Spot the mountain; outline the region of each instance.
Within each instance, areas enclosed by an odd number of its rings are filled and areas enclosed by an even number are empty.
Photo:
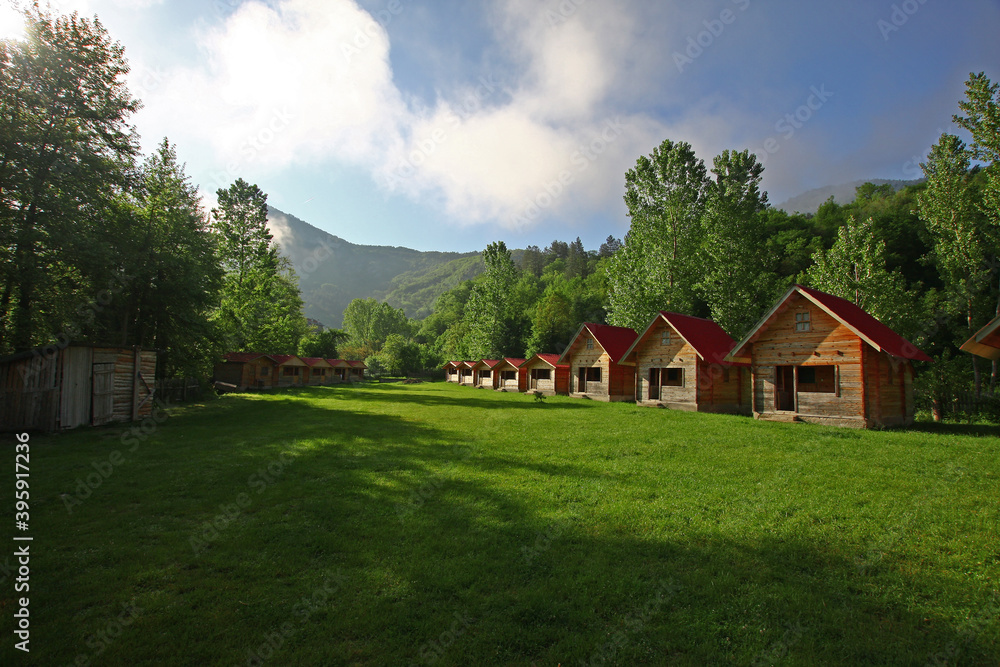
[[[897,191],[905,187],[919,183],[922,180],[914,180],[866,179],[840,185],[823,187],[811,190],[789,199],[774,207],[790,213],[800,212],[798,213],[814,214],[824,202],[832,196],[837,203],[843,205],[855,201],[857,187],[869,182],[877,185],[890,184]]]
[[[451,287],[482,272],[480,253],[424,252],[402,247],[357,245],[319,229],[298,218],[269,206],[268,221],[271,232],[283,255],[289,259],[298,274],[306,317],[318,320],[328,327],[340,328],[343,322],[343,312],[352,299],[369,297],[388,301],[397,307],[402,307],[409,317],[423,317],[427,315],[439,295]]]

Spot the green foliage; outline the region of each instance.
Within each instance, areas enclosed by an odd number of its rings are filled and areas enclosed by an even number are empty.
[[[486,267],[482,280],[474,285],[463,317],[468,326],[465,347],[472,359],[511,357],[518,352],[519,334],[517,326],[524,314],[517,310],[518,301],[515,297],[514,290],[518,282],[517,269],[504,242],[500,241],[489,245],[483,252],[483,260]]]
[[[410,375],[424,369],[421,346],[399,334],[394,333],[388,336],[380,352],[377,356],[387,374],[394,376]]]
[[[338,358],[338,346],[349,338],[348,334],[344,331],[339,329],[326,329],[318,332],[308,332],[299,342],[297,355],[307,357]]]
[[[398,334],[407,339],[412,335],[412,326],[402,309],[394,308],[386,303],[369,298],[352,300],[345,311],[343,317],[345,328],[352,346],[363,348],[374,354],[379,353],[390,335]]]
[[[219,207],[212,211],[214,230],[218,238],[219,259],[226,272],[223,285],[221,302],[215,317],[228,350],[288,354],[297,352],[299,342],[308,330],[302,307],[297,278],[287,258],[278,254],[267,226],[267,196],[256,186],[239,179],[227,189],[217,190]]]
[[[103,292],[130,278],[123,267],[113,261],[115,239],[105,227],[109,219],[121,214],[118,196],[131,185],[129,177],[138,143],[128,119],[141,105],[130,94],[124,81],[128,70],[122,46],[112,40],[100,21],[83,19],[76,15],[55,17],[34,7],[26,11],[26,40],[0,42],[0,261],[0,354],[52,341],[60,332],[74,338],[87,338],[92,333],[90,321],[81,321],[81,312]]]

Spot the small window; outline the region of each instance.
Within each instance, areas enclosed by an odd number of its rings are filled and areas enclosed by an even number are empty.
[[[594,346],[594,342],[592,338],[588,338],[586,341],[586,349],[588,350],[592,350]]]
[[[312,375],[317,376],[323,375],[325,370],[317,368],[312,369]]]
[[[798,378],[798,392],[831,393],[836,393],[835,370],[835,366],[831,365],[827,366],[802,366],[797,368]]]
[[[546,368],[544,369],[534,369],[535,379],[538,380],[549,380],[551,377],[550,369]]]
[[[490,378],[491,376],[491,371],[489,370],[482,370],[484,371],[480,371],[480,377],[483,378]]]
[[[671,344],[671,333],[669,329],[664,329],[661,333],[661,346],[667,346]]]
[[[585,378],[587,382],[601,382],[601,367],[592,367],[586,369],[586,373]]]
[[[501,379],[505,381],[512,380],[516,379],[516,371],[501,371]]]
[[[679,368],[668,368],[663,370],[661,375],[662,379],[662,385],[666,386],[683,387],[683,369]]]
[[[260,375],[263,377],[268,377],[270,374],[270,367],[268,366],[261,366],[260,369]]]
[[[291,376],[295,375],[296,368],[292,367],[284,367],[283,370],[283,375],[286,376]]]
[[[796,326],[795,330],[798,332],[806,332],[810,331],[810,314],[807,310],[806,312],[800,312],[795,314]]]

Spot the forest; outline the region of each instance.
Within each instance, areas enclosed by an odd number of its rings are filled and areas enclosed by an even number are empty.
[[[443,361],[560,352],[583,321],[643,328],[658,309],[712,318],[739,340],[791,284],[800,283],[852,300],[933,356],[936,362],[918,370],[923,395],[994,394],[998,368],[956,349],[1000,310],[1000,92],[984,73],[970,75],[952,121],[967,137],[944,133],[921,164],[924,180],[901,189],[868,183],[858,188],[853,203],[825,202],[815,214],[790,213],[771,207],[761,185],[765,167],[748,150],[726,150],[706,164],[684,140],[664,140],[624,175],[624,197],[631,223],[627,234],[588,251],[579,239],[513,251],[500,240],[482,250],[483,273],[441,294],[430,314],[418,320],[376,299],[354,299],[345,311],[343,329],[312,330],[304,318],[297,276],[267,229],[267,193],[241,179],[217,192],[218,206],[207,212],[168,138],[150,155],[140,155],[138,133],[129,118],[142,106],[123,82],[129,68],[123,50],[98,20],[53,15],[34,8],[25,41],[0,41],[0,354],[79,341],[152,348],[160,351],[160,376],[210,378],[213,363],[228,350],[364,359],[374,374],[405,375],[439,368]]]

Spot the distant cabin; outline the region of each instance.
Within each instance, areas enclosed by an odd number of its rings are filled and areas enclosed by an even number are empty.
[[[527,360],[519,367],[526,375],[526,392],[537,392],[544,395],[569,394],[569,381],[570,365],[559,362],[559,355],[543,353],[538,353]]]
[[[1000,317],[999,315],[980,330],[961,346],[962,350],[981,357],[995,361],[1000,360]]]
[[[364,380],[364,373],[368,367],[363,361],[357,360],[348,360],[349,368],[346,375],[348,381],[360,381]]]
[[[640,405],[694,411],[750,414],[750,365],[723,361],[736,343],[715,321],[676,313],[660,311],[625,353],[621,363],[636,368],[636,402]]]
[[[457,361],[449,361],[443,366],[446,382],[455,383],[459,383],[459,365],[463,362]]]
[[[349,381],[349,372],[351,368],[350,363],[342,359],[325,359],[331,366],[331,379],[333,383],[340,383]]]
[[[622,358],[638,337],[637,333],[630,328],[591,323],[585,323],[579,329],[559,359],[560,363],[567,363],[570,367],[570,395],[605,401],[632,401],[635,397],[635,367],[621,364]]]
[[[523,392],[527,390],[527,370],[520,367],[525,363],[526,359],[516,358],[503,358],[492,371],[496,377],[496,384],[495,389],[499,391],[514,392]]]
[[[301,359],[293,355],[270,355],[275,362],[277,367],[277,387],[302,386],[306,384],[306,380],[308,367]]]
[[[87,425],[97,426],[117,422],[135,421],[152,415],[157,358],[155,351],[135,348],[71,344],[61,348],[54,345],[17,354],[0,359],[0,430],[36,430],[49,432]]]
[[[459,379],[458,383],[463,386],[473,386],[473,366],[478,362],[472,361],[463,361],[458,364],[459,375]]]
[[[242,391],[249,389],[269,389],[277,385],[277,363],[271,356],[254,353],[229,353],[223,356],[223,360],[215,364],[213,374],[215,381],[235,386],[237,390]]]
[[[497,382],[498,376],[494,371],[495,367],[500,363],[500,360],[480,360],[473,365],[473,386],[477,387],[493,389],[497,388]]]
[[[333,378],[333,366],[330,362],[323,358],[299,357],[307,366],[309,370],[304,370],[306,384],[313,385],[318,385],[329,384]]]
[[[908,425],[914,420],[913,361],[932,361],[928,356],[856,305],[844,299],[795,284],[733,350],[726,360],[751,364],[753,415],[759,419],[808,422],[865,428],[870,427]]]

